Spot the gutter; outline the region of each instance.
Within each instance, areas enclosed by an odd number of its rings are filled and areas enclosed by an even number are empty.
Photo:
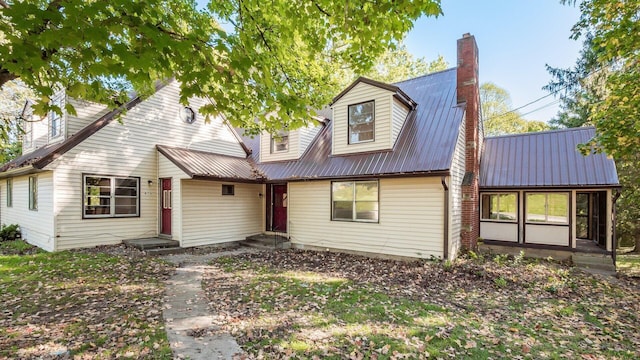
[[[617,267],[616,260],[617,241],[616,226],[617,213],[616,208],[616,202],[620,196],[621,194],[620,188],[618,188],[614,197],[613,198],[612,205],[613,209],[613,217],[612,224],[613,228],[612,231],[612,258],[614,267]]]
[[[446,176],[442,175],[441,178],[441,183],[443,187],[444,193],[443,202],[444,200],[444,231],[443,242],[444,246],[443,253],[443,260],[447,260],[449,255],[449,237],[448,239],[449,233],[449,188],[446,183]]]
[[[0,173],[0,179],[12,177],[32,174],[45,171],[33,165],[27,165],[29,166],[25,166],[16,168]]]

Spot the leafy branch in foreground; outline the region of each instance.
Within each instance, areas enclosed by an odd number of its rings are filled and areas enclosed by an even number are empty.
[[[132,90],[145,97],[153,92],[156,81],[174,77],[181,85],[181,101],[185,102],[191,97],[209,98],[212,102],[200,110],[207,115],[223,114],[236,126],[246,127],[252,134],[263,130],[274,131],[285,126],[294,127],[303,125],[309,118],[309,111],[327,103],[340,81],[337,69],[348,67],[361,74],[371,67],[378,56],[401,40],[419,16],[436,16],[442,13],[438,0],[372,2],[364,0],[355,0],[344,3],[330,0],[317,0],[309,2],[275,1],[266,6],[261,0],[211,1],[205,10],[199,10],[193,0],[151,0],[143,2],[128,0],[114,2],[74,0],[40,0],[25,2],[12,1],[0,8],[0,86],[18,77],[36,92],[39,101],[33,106],[36,113],[42,114],[50,110],[61,111],[49,105],[49,100],[57,88],[64,88],[69,96],[102,103],[114,108],[126,101]],[[224,29],[220,24],[231,24],[231,30]],[[74,112],[68,104],[66,111]]]

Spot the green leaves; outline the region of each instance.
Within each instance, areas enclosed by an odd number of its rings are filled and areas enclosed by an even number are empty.
[[[398,42],[420,16],[438,16],[441,12],[439,0],[403,1],[382,0],[374,3],[364,0],[342,2],[319,0],[310,2],[245,0],[211,1],[206,10],[198,10],[192,0],[108,1],[60,0],[54,1],[16,2],[1,11],[0,33],[6,34],[0,52],[0,71],[19,77],[34,90],[43,103],[54,85],[66,88],[68,95],[117,107],[131,90],[145,97],[153,91],[155,81],[174,77],[182,84],[181,97],[184,101],[191,97],[211,98],[215,104],[209,111],[225,114],[234,126],[245,127],[251,133],[277,130],[287,125],[291,128],[304,125],[315,110],[325,105],[338,90],[340,69],[347,67],[360,74],[368,70],[378,56]]]

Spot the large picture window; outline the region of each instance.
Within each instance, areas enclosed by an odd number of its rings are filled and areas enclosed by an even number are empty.
[[[12,207],[13,197],[13,179],[10,178],[6,180],[6,193],[7,191],[6,198],[6,206],[8,207]]]
[[[37,210],[38,208],[38,180],[37,176],[30,176],[29,179],[29,209],[32,210]]]
[[[481,196],[481,220],[492,221],[516,222],[518,218],[518,212],[517,195],[514,193],[483,193]]]
[[[569,224],[569,193],[528,193],[526,196],[526,221],[530,223],[564,224]]]
[[[348,182],[332,182],[332,220],[352,221],[373,222],[377,222],[379,217],[379,212],[378,181],[352,181]]]
[[[87,218],[118,217],[132,217],[139,216],[139,178],[131,177],[119,177],[92,175],[84,175],[84,204],[83,215]]]
[[[374,141],[375,137],[375,105],[374,101],[370,101],[348,106],[348,126],[349,132],[348,136],[349,140],[349,144],[361,143],[362,142]]]

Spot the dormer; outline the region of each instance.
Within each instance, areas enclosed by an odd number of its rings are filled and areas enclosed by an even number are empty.
[[[332,106],[333,112],[332,155],[338,155],[376,151],[391,150],[410,111],[415,108],[416,103],[398,87],[361,77],[353,83],[332,100]]]
[[[260,138],[260,162],[282,161],[299,159],[308,147],[324,125],[324,121],[319,117],[314,119],[305,127],[289,131],[284,130],[275,134],[271,134],[265,131]]]

